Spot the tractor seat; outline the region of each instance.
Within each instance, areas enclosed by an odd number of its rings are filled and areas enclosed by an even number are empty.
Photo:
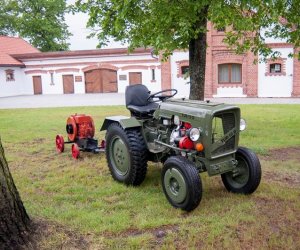
[[[133,116],[141,118],[146,118],[150,116],[151,117],[154,112],[158,107],[158,103],[150,102],[146,99],[148,99],[150,95],[150,92],[146,86],[141,84],[139,84],[135,85],[127,86],[126,89],[125,94],[126,106]]]

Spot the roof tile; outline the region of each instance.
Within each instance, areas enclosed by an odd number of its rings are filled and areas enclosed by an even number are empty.
[[[11,54],[17,54],[21,53],[24,54],[31,53],[35,53],[39,52],[39,50],[35,48],[23,39],[16,37],[0,36],[0,66],[21,66],[25,65],[21,62],[12,57]]]

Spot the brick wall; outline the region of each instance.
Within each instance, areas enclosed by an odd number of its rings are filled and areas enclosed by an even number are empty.
[[[238,87],[243,87],[243,94],[244,94],[250,97],[257,97],[258,87],[258,65],[253,63],[257,57],[253,53],[249,52],[245,54],[241,55],[237,55],[232,51],[222,42],[225,36],[225,32],[219,32],[213,28],[213,24],[209,22],[207,28],[208,28],[207,41],[208,46],[207,49],[206,74],[205,77],[205,97],[209,98],[217,94],[217,87],[227,87],[231,88]],[[218,65],[227,63],[237,63],[242,65],[242,83],[234,84],[218,84]]]
[[[292,97],[300,97],[300,60],[298,58],[299,52],[300,54],[300,49],[296,49],[295,52],[294,62],[293,75],[293,88]]]
[[[166,89],[170,89],[171,87],[171,66],[170,59],[166,60],[168,61],[162,61],[161,66],[161,88],[162,90]]]

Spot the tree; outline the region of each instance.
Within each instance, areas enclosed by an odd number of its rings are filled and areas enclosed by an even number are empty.
[[[24,38],[27,38],[31,44],[42,51],[54,51],[67,50],[70,45],[66,42],[71,34],[68,30],[68,27],[65,22],[64,15],[68,10],[68,8],[65,0],[18,0],[0,0],[0,34],[5,35],[18,35]]]
[[[77,0],[76,5],[78,10],[89,13],[90,18],[87,25],[95,31],[90,36],[97,36],[101,45],[106,44],[110,38],[128,43],[130,49],[138,47],[153,47],[157,54],[162,51],[165,58],[176,49],[189,49],[190,63],[190,79],[191,84],[190,99],[204,99],[205,66],[206,60],[206,43],[207,21],[212,21],[216,27],[233,26],[235,31],[228,32],[225,40],[238,54],[250,50],[255,54],[261,53],[265,56],[272,54],[271,49],[266,46],[261,31],[268,29],[263,35],[287,39],[287,41],[299,46],[300,33],[297,28],[300,22],[299,13],[299,0],[268,0],[264,1],[256,0],[180,0],[176,1],[168,0],[131,0],[127,1],[115,0]]]
[[[30,226],[30,220],[28,216],[21,200],[19,194],[15,185],[6,160],[3,147],[0,138],[0,243],[1,249],[18,249],[20,246],[25,245],[28,240],[28,233]]]

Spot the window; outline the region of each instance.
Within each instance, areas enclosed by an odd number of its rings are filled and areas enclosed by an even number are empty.
[[[265,70],[265,76],[286,76],[286,62],[287,58],[279,58],[273,59],[271,58],[267,60]]]
[[[13,70],[7,69],[9,70],[5,70],[6,74],[6,81],[15,81],[14,74],[14,70]]]
[[[275,64],[270,64],[270,73],[281,73],[281,64],[277,63],[273,63]]]
[[[54,73],[51,72],[50,75],[51,80],[50,85],[55,85],[54,82]]]
[[[185,75],[189,73],[189,66],[181,66],[181,75]]]
[[[152,76],[152,81],[153,81],[157,80],[155,78],[155,69],[153,69],[151,70]]]
[[[241,72],[241,68],[242,70],[241,64],[222,64],[218,65],[218,82],[221,83],[241,83],[242,74]]]

